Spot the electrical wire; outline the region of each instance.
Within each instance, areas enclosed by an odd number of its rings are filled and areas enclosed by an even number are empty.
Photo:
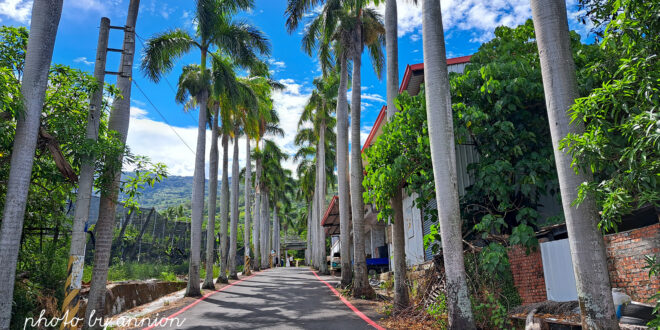
[[[179,134],[169,123],[166,118],[150,99],[146,94],[141,88],[135,79],[132,79],[133,83],[148,102],[160,116],[168,127],[172,130],[186,147],[195,155],[195,151],[191,148]]]

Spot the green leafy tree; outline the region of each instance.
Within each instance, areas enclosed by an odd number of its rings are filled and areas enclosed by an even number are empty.
[[[488,261],[486,268],[494,271],[507,269],[508,263],[506,252],[493,244],[520,244],[529,248],[537,244],[534,234],[537,224],[562,221],[561,215],[555,215],[549,219],[542,219],[538,211],[543,205],[543,201],[560,201],[557,178],[544,99],[541,71],[532,21],[528,19],[526,23],[515,28],[498,27],[495,32],[495,38],[481,46],[462,75],[455,75],[451,81],[455,127],[458,144],[471,144],[479,154],[479,160],[468,166],[468,171],[475,179],[461,200],[462,217],[467,220],[468,228],[474,227],[480,235],[490,242],[483,254],[493,253],[498,255],[483,259]],[[578,78],[579,93],[584,96],[598,80],[589,66],[602,55],[597,46],[581,44],[578,33],[571,32],[571,42]],[[507,242],[503,235],[510,235]]]
[[[579,98],[571,109],[573,121],[584,121],[585,132],[581,134],[571,134],[562,141],[562,146],[573,155],[573,166],[576,171],[591,170],[594,174],[594,181],[581,185],[577,204],[581,203],[587,196],[593,195],[602,211],[600,226],[602,230],[616,230],[620,217],[646,205],[660,205],[660,113],[657,109],[660,105],[660,24],[657,18],[660,6],[657,2],[628,0],[624,1],[584,1],[597,28],[604,31],[601,47],[605,55],[588,68],[599,75],[604,82],[583,98]]]

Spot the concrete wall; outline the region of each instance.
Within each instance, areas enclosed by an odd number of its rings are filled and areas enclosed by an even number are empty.
[[[168,294],[186,288],[186,282],[143,281],[129,281],[109,284],[106,291],[105,304],[105,316],[111,316],[141,305],[148,303]],[[84,317],[86,305],[86,299],[89,288],[81,290],[81,295],[84,299],[78,312],[78,317]]]

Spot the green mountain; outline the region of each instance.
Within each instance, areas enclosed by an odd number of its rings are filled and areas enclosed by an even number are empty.
[[[169,176],[157,183],[152,187],[147,187],[141,191],[141,195],[138,200],[141,206],[145,208],[155,207],[159,211],[163,211],[167,208],[173,206],[177,206],[181,204],[190,204],[192,194],[193,176]],[[205,201],[208,197],[208,180],[205,181]],[[218,196],[220,193],[221,181],[219,179],[218,186]],[[231,178],[228,179],[230,186],[231,184]]]

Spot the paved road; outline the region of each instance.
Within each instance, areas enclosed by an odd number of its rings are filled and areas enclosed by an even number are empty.
[[[277,329],[374,329],[342,302],[323,282],[319,281],[309,269],[299,268],[278,268],[265,271],[232,286],[205,299],[177,316],[181,320],[186,319],[181,327],[174,327],[169,329],[254,329],[258,328]]]

